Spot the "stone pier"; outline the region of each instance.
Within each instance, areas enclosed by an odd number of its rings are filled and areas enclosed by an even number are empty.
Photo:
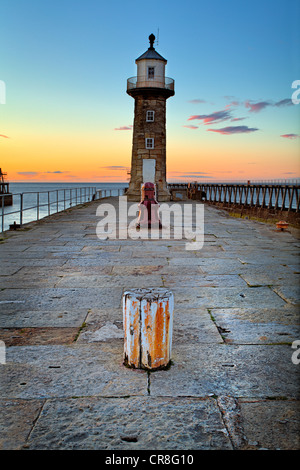
[[[224,211],[205,205],[205,237],[203,249],[194,251],[185,249],[186,240],[166,240],[98,239],[96,233],[96,210],[101,201],[95,201],[25,226],[20,230],[9,232],[0,240],[0,340],[5,343],[6,360],[0,367],[0,449],[56,449],[141,450],[198,450],[299,449],[299,354],[291,345],[300,339],[299,316],[299,237],[289,231],[277,232],[275,225],[231,217]],[[123,363],[123,333],[122,296],[126,290],[146,287],[165,288],[174,293],[174,316],[171,366],[166,370],[151,371],[126,368]],[[103,202],[118,206],[118,198],[107,198]]]

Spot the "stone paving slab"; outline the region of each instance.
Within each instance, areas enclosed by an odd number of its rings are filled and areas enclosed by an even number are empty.
[[[300,409],[299,402],[283,400],[263,401],[259,401],[255,399],[239,399],[240,412],[243,417],[243,431],[247,439],[247,442],[255,448],[278,450],[300,449],[300,444],[299,424],[300,416]],[[264,422],[264,426],[261,426],[261,422]]]
[[[291,398],[299,400],[300,396],[300,380],[298,366],[292,363],[291,357],[293,350],[288,345],[251,345],[201,344],[196,348],[195,343],[187,344],[182,344],[173,345],[173,360],[174,364],[169,371],[156,371],[151,374],[151,396],[188,396],[227,395],[237,397],[280,397]]]
[[[60,278],[56,285],[57,287],[62,288],[94,288],[109,287],[113,284],[115,286],[124,287],[124,276],[114,275],[115,276],[109,275],[106,276],[102,275],[97,275],[95,276],[91,274],[84,275],[80,274],[70,274]],[[144,287],[145,283],[145,277],[141,274],[142,275],[131,276],[127,276],[127,282],[128,288],[140,288]],[[158,275],[150,275],[146,277],[148,282],[152,287],[163,287],[163,282],[162,277]]]
[[[40,327],[30,326],[32,327],[8,328],[3,328],[0,330],[1,340],[5,342],[6,347],[15,346],[37,345],[58,344],[70,344],[74,342],[81,330],[77,327]]]
[[[7,398],[20,398],[20,399],[85,396],[110,396],[147,395],[148,380],[146,371],[136,370],[134,376],[131,370],[123,366],[123,340],[115,340],[114,344],[110,343],[73,345],[33,346],[10,347],[8,350],[5,368],[1,367],[0,396]]]
[[[11,311],[12,309],[16,312],[21,311],[25,312],[29,310],[31,311],[42,310],[62,310],[67,311],[71,309],[77,310],[83,307],[87,309],[100,306],[107,305],[118,307],[121,302],[123,289],[120,287],[100,287],[96,289],[92,288],[73,288],[67,289],[56,287],[58,288],[30,289],[6,289],[0,292],[0,305],[4,312],[7,310]]]
[[[211,314],[220,332],[226,343],[247,344],[291,344],[296,338],[300,338],[300,325],[299,310],[291,306],[285,306],[283,310],[284,315],[276,309],[264,308],[246,308],[238,309],[234,308],[222,309],[211,309]]]
[[[47,327],[51,328],[56,327],[63,327],[67,328],[72,327],[80,327],[83,323],[88,315],[89,309],[85,307],[79,308],[75,310],[68,307],[48,310],[45,309],[37,310],[18,309],[19,304],[0,304],[1,308],[1,324],[0,329],[7,328],[39,327]]]
[[[196,275],[191,273],[187,275],[178,273],[179,274],[163,274],[163,278],[164,286],[172,288],[180,285],[183,287],[245,287],[245,281],[238,275],[212,275],[194,276]]]
[[[44,402],[43,400],[10,400],[0,399],[0,407],[1,411],[0,416],[0,450],[20,450],[26,442],[29,434],[31,432],[35,422],[38,418]]]
[[[289,232],[276,232],[273,226],[249,220],[232,218],[222,210],[205,205],[204,246],[202,250],[185,251],[186,240],[98,239],[96,233],[96,210],[101,201],[95,201],[28,225],[23,230],[8,233],[0,246],[0,339],[6,343],[6,364],[0,364],[0,449],[116,449],[132,451],[145,448],[154,450],[185,449],[299,449],[299,365],[292,362],[292,342],[300,339],[299,320],[299,239]],[[164,286],[171,289],[175,298],[172,363],[168,370],[152,372],[129,369],[123,365],[123,338],[122,295],[127,288]],[[118,198],[108,198],[104,200],[117,208]]]
[[[279,308],[284,307],[285,301],[269,288],[265,287],[250,288],[244,287],[220,287],[174,287],[172,290],[179,306],[183,304],[188,308],[204,307],[209,308],[243,307],[248,306],[252,307],[258,305],[263,308],[271,305],[275,308]]]
[[[39,450],[55,449],[80,450],[147,450],[151,449],[186,450],[197,448],[204,450],[231,450],[232,446],[219,409],[215,400],[210,398],[203,400],[188,398],[180,400],[172,398],[155,399],[150,397],[108,398],[87,397],[69,399],[47,400],[43,407],[37,423],[26,444],[26,449]],[[18,423],[17,419],[10,426],[10,437],[15,441],[17,448],[24,444],[26,435],[23,429],[19,430],[17,438],[13,434]],[[36,416],[39,401],[31,402],[32,416]],[[15,405],[11,401],[6,405],[11,408]],[[4,445],[10,445],[8,440]],[[27,431],[31,428],[27,425]]]
[[[300,285],[300,280],[299,273],[292,273],[296,275],[291,276],[285,266],[283,269],[270,270],[268,273],[266,270],[252,270],[251,268],[241,274],[241,278],[245,280],[250,287],[265,286],[271,286],[276,285],[280,286],[285,285],[290,285],[292,284],[298,286]]]

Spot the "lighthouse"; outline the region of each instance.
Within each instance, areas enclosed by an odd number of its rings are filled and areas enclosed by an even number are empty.
[[[174,89],[174,80],[165,76],[165,68],[168,61],[156,51],[153,45],[156,37],[152,33],[149,37],[150,46],[146,52],[136,59],[137,71],[137,76],[127,79],[127,93],[135,100],[134,109],[134,118],[131,165],[131,176],[128,190],[126,194],[129,201],[139,201],[141,197],[141,188],[144,183],[154,183],[156,190],[156,196],[158,201],[170,201],[170,196],[166,180],[166,103],[167,99],[175,94]]]

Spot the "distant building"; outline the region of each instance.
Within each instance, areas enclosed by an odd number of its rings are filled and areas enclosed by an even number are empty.
[[[158,53],[153,46],[155,37],[152,33],[149,37],[150,46],[146,52],[136,59],[137,69],[137,76],[127,79],[127,93],[135,99],[134,118],[132,151],[131,172],[131,177],[129,187],[127,192],[128,200],[135,201],[139,201],[141,196],[141,185],[146,182],[153,182],[156,186],[157,201],[166,201],[170,200],[170,194],[167,187],[166,178],[166,100],[175,94],[174,89],[174,80],[170,78],[165,77],[165,68],[167,60]]]

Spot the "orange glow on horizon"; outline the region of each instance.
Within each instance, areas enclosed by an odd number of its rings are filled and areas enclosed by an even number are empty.
[[[128,183],[130,177],[132,132],[128,131],[118,132],[112,130],[104,135],[75,135],[71,134],[55,135],[36,135],[21,131],[12,138],[0,138],[1,155],[1,167],[7,174],[8,182],[113,182]],[[167,144],[167,181],[178,181],[250,180],[277,179],[300,178],[299,140],[290,140],[279,137],[275,139],[267,138],[254,138],[250,136],[238,136],[202,135],[196,139],[193,135],[187,134],[180,137],[173,133],[168,133]]]

